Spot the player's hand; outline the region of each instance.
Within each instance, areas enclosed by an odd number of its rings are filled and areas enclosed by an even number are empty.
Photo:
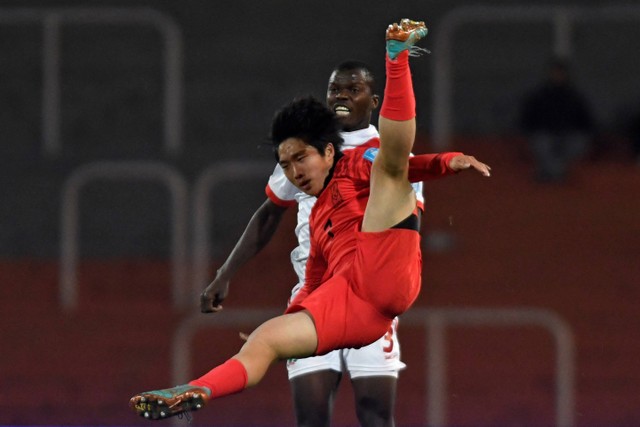
[[[472,168],[478,171],[484,176],[489,177],[490,175],[491,167],[486,164],[479,161],[473,156],[465,155],[464,154],[453,157],[449,163],[449,167],[453,170],[457,172]]]
[[[228,295],[229,287],[229,280],[224,280],[217,277],[206,288],[201,295],[200,300],[201,313],[213,313],[221,311],[223,308],[221,304]]]

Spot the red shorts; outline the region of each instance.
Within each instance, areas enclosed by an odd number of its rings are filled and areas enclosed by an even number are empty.
[[[301,302],[288,308],[287,313],[307,310],[312,316],[318,336],[318,346],[315,354],[324,354],[337,348],[358,348],[372,343],[385,334],[394,318],[408,309],[415,300],[420,290],[422,265],[420,246],[420,236],[417,231],[405,229],[390,229],[380,232],[357,232],[356,249],[352,264],[341,269],[341,273],[335,275],[315,289]]]

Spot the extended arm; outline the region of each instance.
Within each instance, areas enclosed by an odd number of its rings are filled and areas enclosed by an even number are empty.
[[[224,263],[217,271],[215,279],[208,285],[201,295],[201,311],[205,313],[216,312],[222,309],[221,304],[228,294],[229,282],[238,270],[242,266],[260,251],[270,241],[276,230],[286,209],[267,199],[256,211],[249,222],[245,230],[232,251]]]
[[[424,181],[456,173],[463,170],[473,168],[485,176],[489,176],[491,168],[487,165],[479,161],[472,156],[469,156],[459,152],[444,152],[446,153],[417,155],[409,158],[409,182],[416,182]]]

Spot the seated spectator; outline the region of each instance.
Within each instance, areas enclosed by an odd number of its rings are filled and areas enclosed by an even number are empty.
[[[564,180],[572,163],[584,155],[591,141],[594,125],[591,111],[584,97],[571,81],[567,63],[559,58],[553,58],[549,65],[547,78],[524,99],[521,115],[521,128],[527,137],[532,156],[535,163],[535,179],[539,182],[560,182]]]

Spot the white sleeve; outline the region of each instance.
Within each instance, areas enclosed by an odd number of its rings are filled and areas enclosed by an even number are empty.
[[[424,210],[424,198],[423,187],[423,183],[421,180],[420,182],[416,182],[411,184],[416,194],[417,204],[418,202],[418,207],[422,210]],[[415,155],[412,153],[409,154],[412,158]]]
[[[411,184],[416,194],[416,197],[418,204],[419,207],[424,210],[424,199],[423,186],[423,182],[417,182]]]
[[[301,191],[291,183],[286,177],[283,170],[278,164],[276,166],[268,181],[265,191],[270,200],[276,204],[284,206],[290,206],[296,203],[295,195]]]

